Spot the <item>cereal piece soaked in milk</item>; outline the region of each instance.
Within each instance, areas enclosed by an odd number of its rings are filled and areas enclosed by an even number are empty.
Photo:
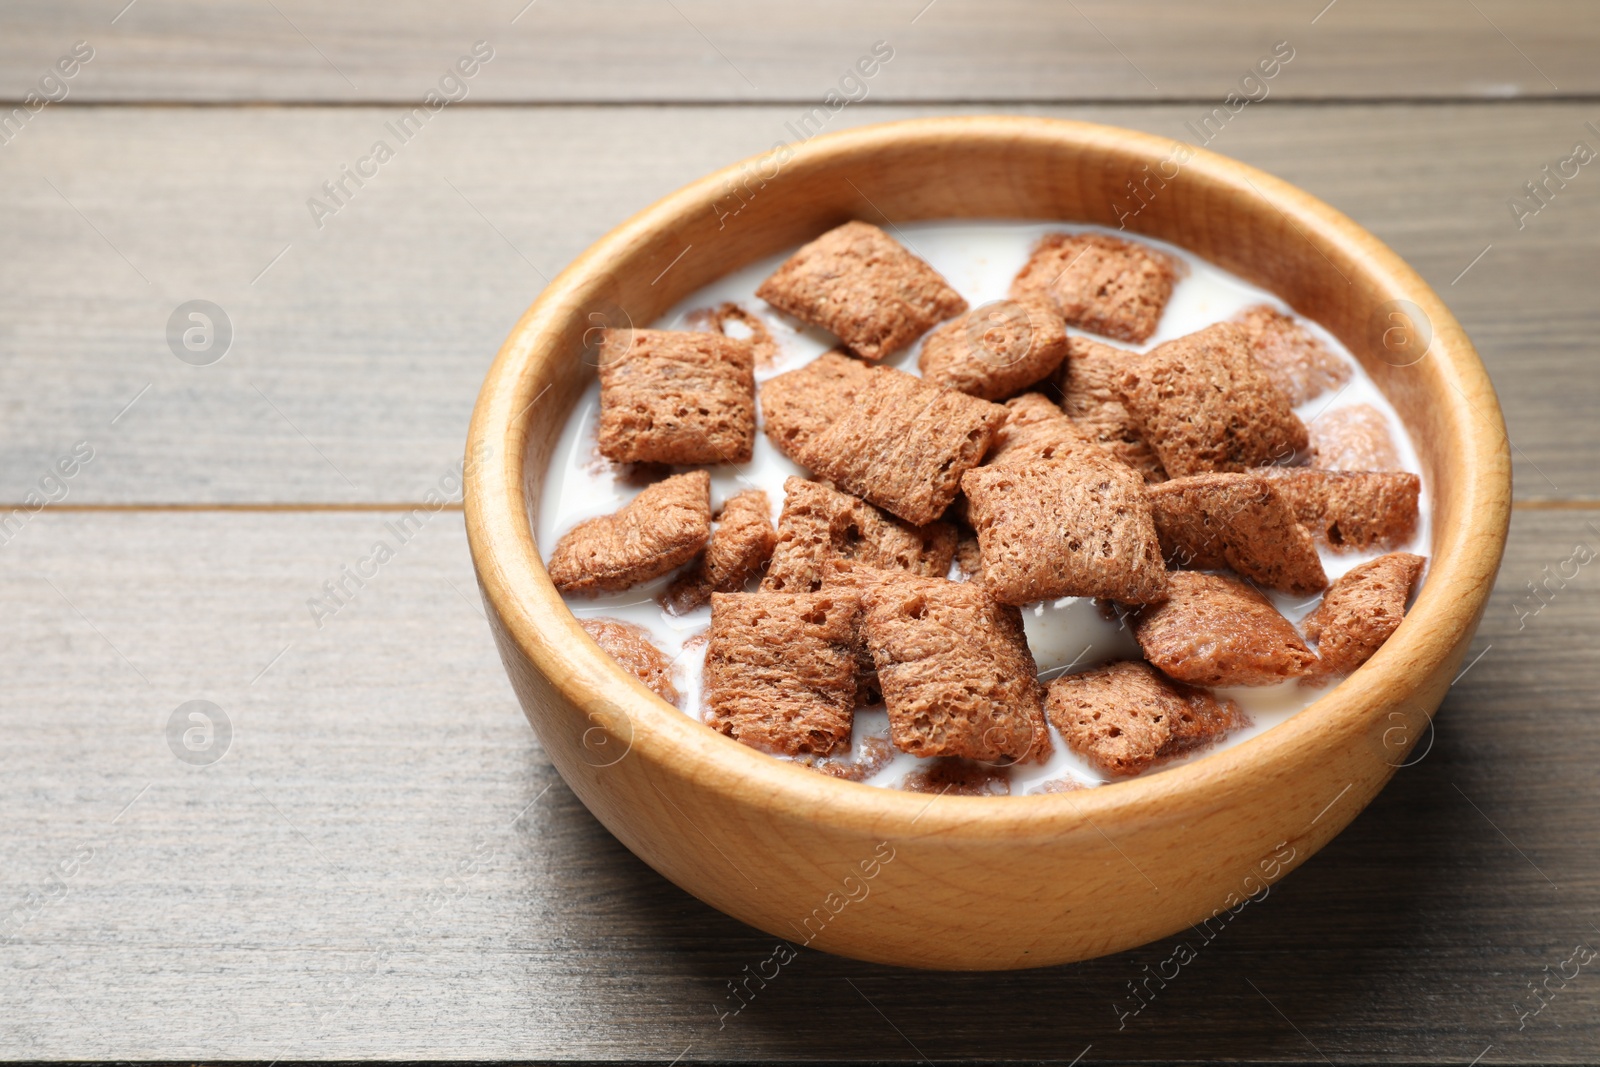
[[[752,456],[755,428],[754,352],[750,343],[713,333],[610,328],[604,332],[598,372],[601,386],[598,437],[601,454],[616,462],[649,462],[685,465],[747,463]]]
[[[859,753],[822,758],[811,756],[798,757],[798,762],[828,776],[858,782],[868,779],[887,767],[894,758],[895,749],[887,737],[867,737],[859,744]]]
[[[876,568],[939,576],[947,575],[956,546],[956,529],[945,521],[917,527],[894,518],[858,498],[817,483],[792,476],[785,481],[785,498],[777,530],[776,547],[761,588],[766,591],[803,592],[822,588],[825,563],[831,560],[853,561]]]
[[[713,592],[739,592],[768,563],[776,543],[776,536],[770,516],[770,505],[765,491],[752,488],[739,493],[727,501],[718,515],[709,543],[694,565],[673,581],[663,599],[663,605],[671,614],[682,615],[707,602]]]
[[[1352,568],[1329,588],[1318,608],[1304,620],[1305,634],[1316,644],[1320,661],[1310,681],[1318,681],[1332,675],[1349,673],[1367,661],[1396,630],[1405,616],[1406,604],[1426,562],[1421,555],[1397,551]]]
[[[759,749],[791,755],[829,756],[850,746],[857,690],[857,627],[860,599],[848,589],[811,593],[718,593],[711,596],[712,615],[704,677],[706,723],[728,736]]]
[[[673,476],[648,486],[618,512],[585,520],[559,539],[546,566],[551,580],[562,593],[592,596],[607,592],[617,592],[667,573],[692,559],[705,545],[711,533],[710,474],[702,470]]]
[[[930,384],[910,374],[887,367],[872,367],[863,378],[840,367],[837,356],[818,372],[809,366],[772,379],[761,387],[767,435],[782,452],[821,478],[914,524],[925,525],[940,517],[957,494],[962,473],[979,464],[1006,413],[1004,407]]]
[[[1153,766],[1211,744],[1249,721],[1233,701],[1214,697],[1210,692],[1169,680],[1142,661],[1119,661],[1085,672],[1062,676],[1049,683],[1045,712],[1069,747],[1102,772],[1114,776],[1136,775]]]
[[[819,434],[847,411],[871,379],[871,366],[836,349],[824,353],[802,367],[778,375],[760,385],[759,399],[765,434],[774,446],[785,455],[794,458]]]
[[[1292,316],[1286,315],[1268,305],[1257,305],[1242,312],[1233,319],[1245,330],[1251,353],[1266,373],[1295,406],[1304,403],[1329,389],[1342,385],[1350,379],[1353,372],[1350,364],[1331,350]]]
[[[1052,749],[1042,711],[1043,693],[1017,608],[999,604],[979,585],[883,571],[863,594],[862,634],[875,662],[896,748],[920,756],[956,756],[989,761],[1043,761]]]
[[[1171,571],[1167,601],[1141,609],[1134,620],[1134,634],[1148,661],[1171,677],[1196,686],[1253,686],[1270,685],[1305,675],[1315,666],[1316,658],[1294,628],[1261,593],[1237,579],[1190,571]]]
[[[1166,343],[1130,361],[1117,385],[1123,402],[1134,420],[1140,437],[1151,445],[1169,477],[1213,471],[1236,471],[1288,460],[1307,445],[1307,432],[1288,402],[1246,350],[1242,329],[1232,324],[1218,324]]]
[[[941,758],[931,761],[927,766],[909,773],[902,781],[899,787],[905,791],[955,796],[1010,796],[1010,777],[1007,769],[959,758]]]
[[[1298,522],[1293,508],[1268,477],[1247,473],[1215,473],[1187,476],[1148,488],[1155,526],[1165,555],[1174,566],[1202,569],[1230,568],[1246,579],[1266,587],[1302,596],[1322,591],[1328,583],[1311,533]]]
[[[1420,477],[1408,472],[1353,472],[1316,470],[1304,468],[1264,468],[1256,473],[1269,477],[1294,508],[1298,520],[1320,542],[1337,552],[1396,547],[1413,539],[1419,519]]]
[[[1057,406],[1041,393],[1029,392],[1006,402],[1006,420],[996,429],[984,466],[1015,465],[1041,459],[1067,459],[1084,456],[1103,461],[1113,457],[1063,414]]]
[[[1075,459],[1044,459],[982,467],[967,474],[962,482],[981,549],[985,587],[1002,603],[1020,605],[1065,596],[1104,597],[1130,603],[1145,603],[1163,598],[1168,579],[1143,480],[1134,470],[1112,460],[1081,457]]]
[[[651,640],[647,631],[635,624],[607,617],[592,617],[581,621],[582,627],[602,648],[662,699],[676,706],[680,705],[680,695],[673,681],[672,662]]]
[[[1323,413],[1308,425],[1312,466],[1318,469],[1352,471],[1399,471],[1403,469],[1386,417],[1371,404],[1356,404]]]
[[[911,253],[878,227],[854,220],[828,232],[802,247],[757,288],[756,296],[803,321],[825,328],[863,359],[877,360],[907,347],[932,326],[966,310],[968,304],[930,265]]]
[[[1081,337],[1072,337],[1058,382],[1062,395],[1061,409],[1075,424],[1116,458],[1137,470],[1151,483],[1165,480],[1166,474],[1154,450],[1141,438],[1136,424],[1122,401],[1117,385],[1131,360],[1140,354]]]
[[[1001,400],[1054,374],[1067,352],[1067,337],[1063,322],[1046,300],[1035,298],[999,301],[974,309],[938,327],[924,340],[918,363],[924,380],[987,400]]]
[[[1018,299],[1037,294],[1050,300],[1066,323],[1094,333],[1140,344],[1154,333],[1177,278],[1178,264],[1173,258],[1148,245],[1094,233],[1070,235],[1057,233],[1044,236],[1012,283],[1009,295]]]

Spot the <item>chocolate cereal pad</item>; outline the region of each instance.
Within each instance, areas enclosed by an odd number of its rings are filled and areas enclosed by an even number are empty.
[[[1195,686],[1257,686],[1274,684],[1311,673],[1317,659],[1293,627],[1261,593],[1237,579],[1194,571],[1175,571],[1170,574],[1167,601],[1143,608],[1136,616],[1134,633],[1148,661],[1169,676]]]
[[[1011,285],[1011,295],[1015,300],[1035,295],[1048,299],[1067,323],[1091,332],[1139,344],[1154,334],[1177,277],[1178,264],[1170,256],[1147,245],[1101,234],[1088,233],[1075,235],[1051,234],[1042,239]]]
[[[827,756],[849,748],[857,690],[857,658],[855,649],[860,600],[851,590],[831,590],[812,593],[717,593],[712,596],[712,617],[704,677],[706,724],[747,745],[782,754]]]
[[[1147,603],[1164,598],[1168,579],[1143,479],[1130,468],[1109,459],[1043,459],[985,466],[966,474],[962,483],[981,550],[984,586],[1001,602],[1018,605],[1065,596],[1102,597],[1129,603]]]
[[[750,461],[755,431],[754,352],[751,343],[716,333],[642,330],[606,330],[600,351],[601,396],[598,441],[601,454],[616,462],[651,462],[669,464],[736,464]]]
[[[935,270],[877,227],[858,220],[841,225],[801,248],[756,289],[756,295],[781,310],[833,333],[852,351],[864,359],[876,360],[905,348],[935,324],[967,310],[967,303]]]
[[[1293,506],[1278,490],[1274,479],[1251,473],[1212,473],[1179,478],[1148,488],[1154,521],[1165,556],[1175,566],[1206,569],[1230,568],[1240,576],[1265,587],[1303,596],[1319,592],[1328,584],[1311,532],[1298,522]]]
[[[1334,674],[1347,674],[1366,662],[1396,630],[1403,619],[1408,600],[1425,566],[1424,557],[1410,553],[1391,553],[1353,568],[1334,583],[1316,610],[1303,622],[1306,636],[1316,643],[1320,660],[1313,677],[1318,680]]]
[[[785,454],[823,479],[913,524],[922,526],[939,518],[957,495],[962,475],[980,462],[1006,413],[1004,407],[925,382],[912,375],[888,367],[869,368],[864,375],[839,363],[847,357],[825,355],[813,364],[768,381],[760,391],[767,436]]]
[[[862,633],[876,665],[896,747],[919,756],[955,756],[988,761],[1042,761],[1051,748],[1042,713],[1042,694],[1018,609],[998,603],[977,585],[900,573],[882,573],[863,595]]]
[[[1248,351],[1243,330],[1232,323],[1220,323],[1161,345],[1129,361],[1116,387],[1141,439],[1149,444],[1170,477],[1214,471],[1237,471],[1289,461],[1308,445],[1307,431],[1293,411],[1288,397],[1277,388]]]
[[[558,541],[546,567],[552,581],[560,592],[587,596],[620,591],[665,574],[690,560],[704,547],[711,533],[710,475],[704,470],[672,476],[648,486],[618,512],[582,521]]]
[[[1114,776],[1130,776],[1210,744],[1249,721],[1232,700],[1218,699],[1207,691],[1173,681],[1143,662],[1119,661],[1098,668],[1057,678],[1049,684],[1046,706],[1047,716],[1071,749],[1086,758],[1099,771]]]
[[[972,310],[936,328],[923,342],[918,365],[926,381],[988,400],[1001,400],[1052,375],[1066,356],[1068,340],[1063,321],[1048,301],[1038,298],[998,301]]]

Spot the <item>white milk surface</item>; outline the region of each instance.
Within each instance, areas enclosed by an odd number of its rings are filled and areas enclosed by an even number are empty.
[[[1094,231],[1097,227],[1026,221],[903,223],[891,235],[934,267],[974,307],[1007,297],[1009,285],[1040,237],[1047,233]],[[598,382],[594,382],[571,413],[553,457],[536,517],[537,540],[546,558],[560,536],[581,520],[618,510],[642,488],[619,479],[617,469],[597,453]],[[1119,659],[1141,659],[1139,647],[1126,627],[1103,618],[1091,599],[1065,598],[1022,608],[1028,638],[1042,681]],[[669,575],[618,594],[566,598],[578,617],[609,616],[644,626],[666,654],[675,658],[675,677],[685,714],[702,719],[700,679],[706,653],[704,640],[685,644],[710,626],[709,605],[678,618],[667,614],[655,601],[674,577]],[[733,273],[694,293],[651,325],[663,329],[695,329],[690,314],[730,300],[763,319],[780,349],[775,364],[757,369],[758,382],[803,365],[837,344],[832,335],[789,318],[755,297],[754,290],[791,252],[785,252]],[[1244,308],[1265,303],[1292,314],[1282,300],[1175,246],[1139,237],[1184,261],[1188,271],[1177,283],[1155,334],[1142,346],[1116,345],[1143,350],[1231,318]],[[1216,690],[1236,701],[1253,722],[1210,748],[1145,772],[1151,775],[1242,742],[1281,724],[1324,692],[1290,681],[1276,686]],[[1423,473],[1413,445],[1391,405],[1339,341],[1315,323],[1300,320],[1353,367],[1350,382],[1295,409],[1306,423],[1336,408],[1366,403],[1385,413],[1405,470]],[[786,476],[808,473],[785,457],[758,431],[750,464],[711,467],[713,511],[743,488],[765,489],[777,520]],[[1012,794],[1024,794],[1046,782],[1067,777],[1091,787],[1107,781],[1064,744],[1052,726],[1054,753],[1045,764],[1018,765],[1010,769]],[[867,783],[892,788],[926,760],[899,753]],[[887,713],[880,707],[856,712],[855,748],[868,736],[888,736]],[[1382,552],[1323,552],[1321,558],[1330,581]],[[1428,484],[1424,480],[1417,531],[1412,543],[1395,548],[1427,555],[1431,522]],[[1297,624],[1321,600],[1269,593],[1280,612]],[[882,363],[917,375],[920,343]]]

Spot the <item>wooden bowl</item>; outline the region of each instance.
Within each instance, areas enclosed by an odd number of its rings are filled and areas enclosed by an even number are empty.
[[[1353,221],[1292,186],[1243,164],[1147,134],[1084,123],[1011,117],[923,119],[868,127],[780,148],[702,179],[645,210],[600,240],[548,286],[518,323],[489,372],[471,423],[465,493],[470,546],[499,650],[526,714],[554,765],[585,806],[638,857],[699,899],[778,938],[865,960],[928,968],[995,969],[1054,964],[1120,951],[1201,923],[1214,927],[1244,900],[1310,857],[1372,800],[1419,737],[1453,679],[1488,598],[1504,545],[1510,505],[1510,456],[1496,397],[1476,353],[1452,314],[1412,269]],[[656,697],[590,640],[548,580],[530,522],[557,434],[594,370],[585,335],[599,325],[647,325],[684,296],[720,276],[854,218],[880,222],[959,217],[1058,220],[1117,225],[1177,244],[1272,292],[1340,337],[1394,404],[1418,445],[1434,512],[1430,572],[1410,614],[1376,657],[1298,715],[1255,739],[1159,774],[1069,794],[1003,798],[933,797],[839,781],[756,752],[707,728]]]

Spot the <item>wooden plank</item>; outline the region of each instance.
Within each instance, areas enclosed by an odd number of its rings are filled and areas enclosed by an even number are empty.
[[[510,696],[475,604],[459,515],[437,514],[319,631],[304,602],[388,533],[389,514],[50,514],[0,561],[0,590],[12,612],[0,647],[1,824],[6,932],[0,948],[0,1053],[5,1058],[485,1058],[668,1061],[866,1059],[1122,1062],[1208,1058],[1258,1062],[1572,1062],[1600,1058],[1600,981],[1586,969],[1520,1030],[1516,1005],[1580,943],[1600,947],[1593,911],[1600,879],[1594,641],[1600,610],[1590,567],[1552,589],[1535,615],[1524,586],[1571,557],[1576,542],[1600,549],[1600,510],[1522,510],[1470,667],[1449,696],[1434,740],[1340,839],[1205,943],[1196,934],[1083,965],[1012,974],[917,974],[803,952],[739,1014],[719,1021],[731,982],[770,956],[772,941],[687,898],[627,854],[585,813],[549,768]],[[208,766],[177,759],[166,726],[181,703],[199,698],[223,708],[234,732],[226,756]],[[1119,1029],[1131,982],[1159,969],[1180,939],[1198,946],[1197,957]]]
[[[0,195],[10,207],[8,253],[0,268],[0,501],[21,502],[60,457],[87,440],[96,457],[70,484],[66,503],[417,501],[457,456],[482,373],[514,321],[547,278],[630,213],[716,166],[765,149],[795,115],[790,107],[725,109],[571,108],[446,111],[317,229],[305,201],[386,133],[393,109],[88,109],[48,111],[7,150]],[[1600,318],[1588,286],[1600,265],[1600,201],[1587,168],[1520,230],[1506,200],[1577,139],[1590,138],[1582,105],[1342,106],[1244,111],[1211,145],[1298,183],[1352,215],[1405,255],[1456,309],[1495,374],[1516,446],[1517,492],[1525,498],[1600,498],[1600,424],[1566,416],[1600,406],[1600,380],[1586,370]],[[202,297],[224,307],[234,327],[231,351],[211,367],[182,363],[167,346],[166,323],[179,304]],[[1188,137],[1193,107],[1028,108]],[[950,110],[864,106],[840,113],[836,127]]]
[[[349,3],[166,0],[9,4],[0,52],[0,95],[18,100],[75,40],[88,40],[97,51],[68,99],[90,101],[410,101],[419,99],[476,40],[494,47],[494,60],[469,86],[472,101],[818,101],[880,39],[895,50],[891,64],[867,86],[882,101],[1220,100],[1279,40],[1289,41],[1296,58],[1270,89],[1277,99],[1556,96],[1600,91],[1600,72],[1593,62],[1600,26],[1580,0],[1383,3],[1378,0],[1235,1],[1201,6],[1170,0],[1134,6],[1099,0],[1063,5],[1027,0],[877,0],[868,4],[830,0],[802,6],[740,4],[726,0],[613,0],[601,6],[551,0],[476,0],[448,5]]]

